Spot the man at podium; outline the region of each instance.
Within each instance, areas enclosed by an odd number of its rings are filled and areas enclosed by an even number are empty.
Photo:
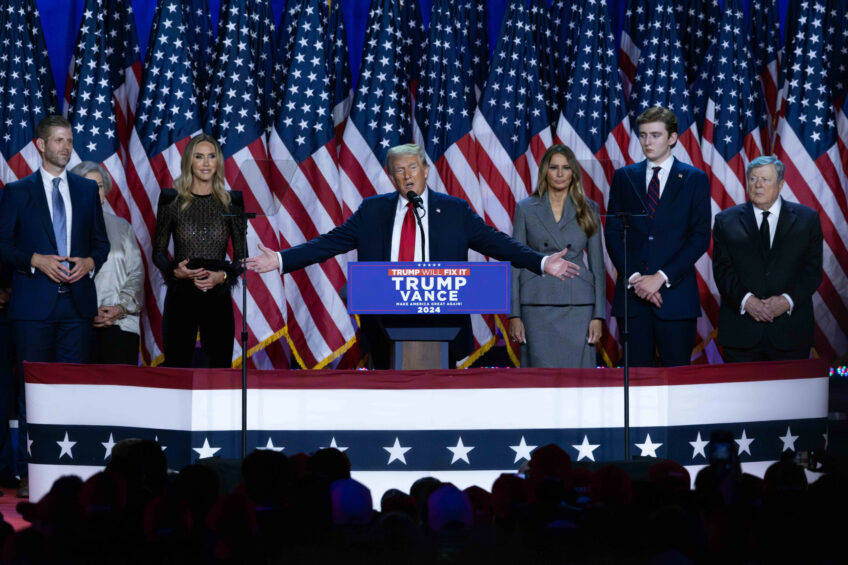
[[[278,252],[259,244],[261,254],[246,260],[246,268],[261,273],[277,269],[282,275],[355,249],[360,261],[467,261],[469,249],[539,274],[543,273],[560,278],[573,277],[579,272],[579,266],[562,258],[568,249],[546,256],[534,251],[485,223],[464,200],[427,189],[429,169],[423,149],[413,143],[390,148],[386,158],[386,170],[397,191],[366,198],[345,223],[303,244]],[[388,343],[379,325],[363,320],[362,335],[364,343],[370,350],[374,368],[388,368]],[[462,328],[455,342],[456,359],[461,359],[471,352],[473,342],[469,316],[446,315],[433,322]],[[422,222],[418,227],[415,214],[416,206]],[[422,250],[421,237],[426,243]]]

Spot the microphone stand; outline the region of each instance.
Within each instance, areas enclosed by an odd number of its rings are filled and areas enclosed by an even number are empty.
[[[630,427],[629,404],[629,374],[630,370],[629,351],[630,334],[629,329],[629,297],[630,291],[627,287],[628,283],[627,277],[628,269],[627,263],[628,247],[628,234],[631,218],[647,216],[646,209],[637,190],[630,185],[643,207],[643,212],[635,213],[627,211],[610,212],[604,216],[612,216],[618,218],[622,225],[622,238],[624,251],[623,258],[623,268],[622,281],[625,286],[623,295],[624,301],[624,322],[622,330],[622,335],[624,358],[623,368],[624,426],[624,457],[625,461],[630,461]]]
[[[418,208],[413,203],[413,210],[416,217],[417,222],[421,236],[421,257],[422,261],[427,261],[427,256],[425,252],[426,246],[426,238],[423,226],[422,219],[424,216],[424,211],[422,208],[419,216]]]
[[[628,280],[622,279],[625,285],[624,294],[624,326],[622,332],[624,358],[623,371],[624,421],[624,457],[625,461],[630,461],[630,428],[629,405],[629,371],[630,367],[629,358],[629,343],[630,339],[629,326],[629,289],[627,288]],[[626,277],[628,272],[627,265],[628,243],[628,234],[632,213],[626,212],[621,212],[614,215],[622,221],[622,233],[624,252],[623,262],[624,272],[624,277]]]
[[[248,339],[247,318],[247,271],[242,263],[242,329],[240,338],[241,348],[241,375],[242,379],[241,388],[241,451],[242,459],[246,457],[247,441],[247,343]],[[224,217],[235,217],[240,219],[240,226],[243,232],[243,257],[247,259],[249,250],[247,241],[248,227],[248,221],[256,217],[256,213],[248,212],[243,212],[236,214],[225,214]]]
[[[423,199],[414,192],[415,191],[409,190],[405,196],[409,201],[412,206],[417,222],[421,236],[421,257],[422,261],[427,261],[426,248],[426,238],[423,226],[422,219],[426,213],[423,207]],[[419,210],[420,209],[421,213],[419,216]]]

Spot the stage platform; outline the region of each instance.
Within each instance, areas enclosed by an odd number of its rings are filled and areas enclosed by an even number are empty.
[[[376,504],[387,488],[407,489],[419,477],[432,475],[463,488],[475,484],[488,489],[501,472],[516,472],[536,447],[555,442],[569,453],[574,461],[613,461],[623,459],[623,375],[620,369],[568,370],[542,369],[473,369],[448,371],[255,371],[249,373],[247,450],[272,449],[291,454],[333,446],[345,451],[351,461],[353,476],[370,487]],[[177,469],[202,457],[240,458],[241,451],[241,375],[239,371],[49,364],[26,364],[31,500],[39,500],[60,475],[76,474],[86,478],[107,464],[113,444],[125,438],[156,439],[164,447],[170,469]],[[632,370],[630,398],[631,456],[672,459],[688,467],[693,475],[706,461],[706,444],[713,429],[728,430],[735,436],[744,469],[759,475],[786,450],[798,452],[827,448],[828,367],[823,361],[804,361]]]

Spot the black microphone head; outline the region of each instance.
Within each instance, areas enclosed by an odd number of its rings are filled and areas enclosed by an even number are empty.
[[[409,190],[405,195],[407,199],[411,202],[415,202],[417,195],[414,190]]]

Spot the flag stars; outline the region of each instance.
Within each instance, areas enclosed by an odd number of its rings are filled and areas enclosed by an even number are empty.
[[[72,449],[77,443],[76,441],[72,441],[69,439],[69,435],[66,430],[63,440],[55,442],[59,445],[60,449],[59,459],[66,455],[71,459],[73,459]],[[31,441],[30,444],[31,447]]]
[[[389,453],[389,458],[386,465],[388,465],[395,461],[399,461],[405,465],[407,464],[405,456],[406,453],[411,450],[411,447],[404,447],[400,445],[399,437],[395,437],[394,444],[390,447],[383,447],[383,449]]]
[[[644,443],[639,443],[633,444],[640,449],[642,457],[651,457],[656,458],[657,456],[656,450],[664,444],[662,443],[656,443],[652,442],[650,434],[648,432]]]
[[[525,440],[525,438],[522,434],[519,444],[514,446],[509,446],[515,453],[514,463],[518,463],[522,459],[529,461],[531,456],[532,451],[538,447],[537,445],[528,445]]]
[[[733,440],[739,445],[739,454],[746,453],[750,456],[751,452],[750,447],[753,442],[756,438],[748,438],[745,429],[743,428],[742,436],[738,439]]]
[[[473,446],[464,446],[461,436],[458,438],[456,446],[452,447],[447,445],[447,449],[453,454],[451,464],[452,465],[458,461],[463,461],[466,463],[471,464],[468,455],[471,450],[476,448]]]

